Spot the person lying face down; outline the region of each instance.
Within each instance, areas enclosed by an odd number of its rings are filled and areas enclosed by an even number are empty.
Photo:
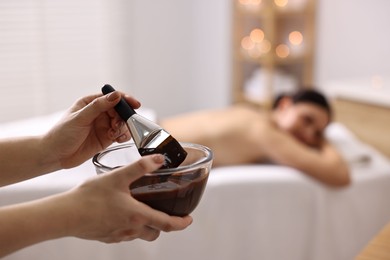
[[[214,167],[234,165],[271,162],[295,168],[323,183],[333,186],[343,186],[350,183],[350,178],[348,166],[339,153],[323,136],[324,130],[332,119],[332,111],[328,101],[319,91],[305,89],[289,95],[282,95],[275,100],[272,110],[262,110],[246,104],[237,104],[221,109],[196,111],[167,118],[160,120],[159,124],[179,141],[197,143],[207,146],[214,151]]]

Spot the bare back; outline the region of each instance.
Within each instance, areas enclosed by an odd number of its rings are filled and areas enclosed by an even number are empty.
[[[201,111],[178,116],[162,120],[158,123],[178,140],[182,142],[189,142],[202,144],[212,149],[214,153],[214,166],[262,162],[264,156],[259,146],[259,138],[261,126],[268,121],[267,116],[263,113],[248,106],[240,105],[236,105],[225,109]]]

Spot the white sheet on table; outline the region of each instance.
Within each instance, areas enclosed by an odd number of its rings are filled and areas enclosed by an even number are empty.
[[[323,260],[352,259],[374,234],[390,220],[390,208],[386,206],[390,191],[390,165],[379,159],[373,159],[373,164],[367,168],[355,168],[351,187],[344,189],[331,189],[312,180],[294,169],[278,166],[262,166],[254,165],[219,168],[213,169],[202,201],[193,214],[194,222],[186,231],[164,234],[156,241],[152,243],[140,241],[115,245],[107,245],[97,242],[68,238],[47,242],[21,251],[5,259],[24,259],[28,257],[43,259],[76,259],[92,258],[96,260],[111,259],[180,259],[185,255],[187,260],[198,259],[256,259]],[[49,192],[43,188],[45,184],[40,187],[38,177],[33,184],[24,183],[24,189],[0,189],[0,198],[11,196],[23,200],[28,196],[38,194],[45,197]],[[83,176],[73,171],[71,180],[66,181],[65,173],[59,173],[61,178],[55,178],[55,174],[51,175],[50,187],[56,187],[50,192],[59,192],[72,186],[77,180],[82,181]]]

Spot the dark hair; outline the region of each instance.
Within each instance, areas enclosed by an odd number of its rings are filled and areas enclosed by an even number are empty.
[[[280,101],[285,97],[287,97],[291,98],[291,99],[294,104],[301,103],[311,103],[317,105],[326,110],[330,117],[331,115],[332,117],[332,110],[330,105],[326,97],[320,92],[316,90],[312,89],[303,89],[291,94],[282,94],[276,97],[273,103],[272,108],[272,109],[276,109],[279,105]]]

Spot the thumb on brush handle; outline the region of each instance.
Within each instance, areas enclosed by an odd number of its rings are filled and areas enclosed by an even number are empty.
[[[132,107],[126,102],[124,98],[121,98],[120,102],[114,107],[116,111],[122,119],[126,122],[132,115],[136,114],[136,113]],[[115,91],[115,90],[111,85],[107,84],[102,87],[102,93],[105,95]]]

